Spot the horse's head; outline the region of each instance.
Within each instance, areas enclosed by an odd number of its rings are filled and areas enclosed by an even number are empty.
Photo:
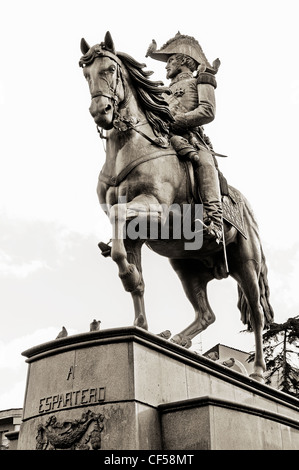
[[[113,120],[118,106],[124,99],[124,88],[121,71],[121,63],[117,56],[112,38],[109,32],[107,32],[104,41],[100,44],[90,47],[84,39],[81,40],[81,50],[84,55],[80,59],[79,64],[83,69],[84,76],[88,82],[92,100],[89,110],[97,125],[106,130],[111,129],[113,125]]]

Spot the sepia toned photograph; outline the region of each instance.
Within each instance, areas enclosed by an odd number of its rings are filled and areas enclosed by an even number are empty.
[[[24,451],[43,456],[43,450],[97,450],[102,465],[199,465],[199,451],[299,450],[299,307],[298,140],[299,82],[297,0],[153,1],[149,3],[94,0],[13,1],[0,4],[1,65],[0,84],[1,135],[0,142],[0,352],[0,450]]]

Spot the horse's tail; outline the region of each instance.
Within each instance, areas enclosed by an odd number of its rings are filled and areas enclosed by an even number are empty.
[[[261,257],[261,265],[258,282],[259,282],[260,299],[260,303],[263,310],[264,316],[264,328],[268,328],[266,327],[273,322],[274,317],[274,313],[269,299],[270,295],[270,291],[268,281],[268,271],[266,263],[266,259],[261,245],[260,243]],[[240,286],[238,284],[238,307],[241,313],[241,319],[243,323],[247,325],[248,330],[252,330],[250,310],[250,308],[246,298]],[[260,242],[259,234],[258,225],[255,219],[254,214],[251,208],[249,203],[242,194],[245,207],[245,210],[249,219],[250,225],[259,241]]]
[[[267,328],[268,325],[272,323],[274,318],[274,314],[273,309],[270,303],[270,291],[269,287],[267,274],[268,272],[265,257],[262,250],[262,255],[261,270],[259,276],[260,303],[263,310],[264,316],[264,328]],[[248,330],[252,330],[250,310],[247,300],[242,290],[238,284],[238,307],[241,313],[241,318],[242,322],[248,326]]]
[[[267,277],[268,271],[266,261],[263,250],[261,248],[262,254],[262,264],[261,271],[259,279],[260,295],[260,301],[264,312],[265,328],[272,323],[274,319],[274,312],[269,299],[270,295],[270,291],[268,281],[268,275]]]

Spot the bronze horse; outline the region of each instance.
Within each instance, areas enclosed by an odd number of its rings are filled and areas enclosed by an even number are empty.
[[[247,201],[239,191],[229,186],[231,196],[224,196],[226,204],[241,206],[244,233],[224,218],[224,243],[218,244],[204,238],[201,248],[196,250],[185,250],[184,240],[173,237],[165,238],[123,237],[124,226],[135,218],[147,218],[154,206],[156,219],[163,222],[164,209],[175,204],[180,206],[194,202],[194,188],[192,184],[192,165],[180,160],[166,139],[169,125],[174,120],[163,96],[169,90],[160,82],[154,82],[148,78],[152,72],[144,71],[145,64],[140,64],[127,54],[116,51],[111,35],[107,32],[103,43],[90,47],[83,38],[81,44],[82,56],[79,63],[88,82],[92,100],[89,110],[106,144],[106,160],[99,177],[97,190],[100,203],[109,217],[114,229],[110,256],[118,265],[120,278],[126,291],[130,292],[133,299],[135,315],[134,325],[148,329],[144,303],[144,286],[141,263],[141,248],[144,243],[158,254],[168,257],[172,266],[180,278],[187,297],[195,309],[195,320],[182,331],[171,338],[173,342],[185,347],[191,347],[192,339],[214,322],[215,318],[207,297],[207,283],[213,279],[221,279],[230,275],[237,281],[239,297],[238,304],[242,320],[255,334],[255,356],[253,377],[262,382],[265,369],[262,342],[262,331],[273,319],[273,311],[269,302],[269,292],[266,263],[253,213]]]

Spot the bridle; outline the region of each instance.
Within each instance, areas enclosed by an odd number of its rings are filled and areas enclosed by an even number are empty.
[[[141,131],[136,127],[145,124],[139,122],[133,118],[129,119],[122,116],[119,111],[126,106],[132,93],[129,90],[124,81],[122,73],[122,64],[116,56],[108,51],[102,51],[97,53],[97,57],[109,57],[117,64],[117,74],[115,86],[112,88],[108,81],[103,78],[101,79],[106,81],[111,92],[111,94],[102,92],[100,89],[91,94],[91,99],[101,96],[105,97],[111,100],[113,104],[113,127],[120,132],[123,132],[129,130],[133,130],[155,145],[162,148],[168,148],[169,144],[168,140],[162,137],[152,138]],[[119,98],[117,94],[117,90],[121,82],[124,90],[124,100],[119,104]],[[103,130],[97,125],[97,130],[101,139],[108,139],[103,133]]]
[[[111,90],[111,94],[105,93],[99,90],[91,94],[91,98],[93,99],[100,96],[108,98],[112,102],[113,108],[113,121],[118,114],[119,104],[119,99],[117,94],[117,90],[120,80],[120,67],[117,63],[117,74],[116,83],[114,89],[111,86],[107,80],[103,78],[101,79],[106,81],[110,90]],[[104,136],[103,129],[96,125],[97,130],[101,139],[108,139],[106,138],[108,137]]]
[[[106,78],[100,78],[106,81],[109,88],[112,94],[104,93],[100,90],[95,91],[91,95],[92,100],[97,97],[101,96],[105,97],[109,99],[113,102],[114,108],[118,107],[119,103],[119,99],[117,94],[117,90],[120,83],[122,83],[125,93],[126,91],[126,87],[122,75],[122,65],[119,59],[113,54],[108,51],[103,52],[98,52],[97,55],[99,57],[108,57],[113,60],[116,64],[117,68],[116,73],[117,74],[116,81],[114,88],[113,88]],[[124,102],[128,102],[125,97]],[[124,103],[123,106],[126,104]]]

